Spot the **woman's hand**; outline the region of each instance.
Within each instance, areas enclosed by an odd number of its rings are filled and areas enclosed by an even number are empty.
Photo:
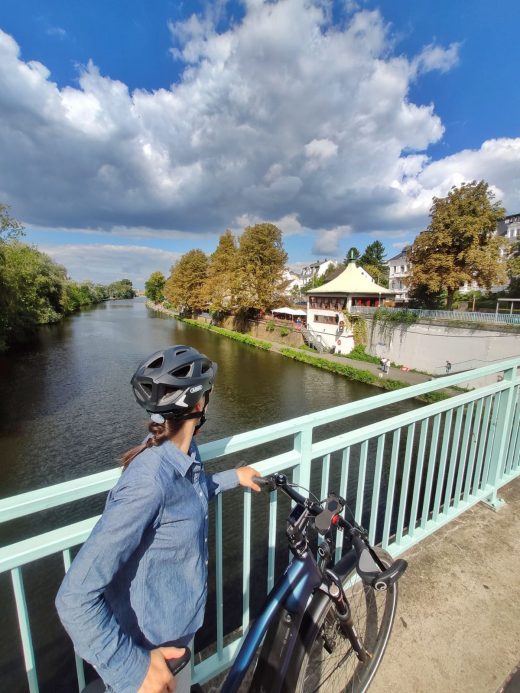
[[[166,660],[180,657],[184,654],[185,648],[167,647],[161,647],[150,651],[150,664],[146,676],[137,693],[174,693],[176,686],[175,679],[167,665]]]
[[[246,466],[248,467],[241,467],[236,469],[240,485],[247,488],[260,492],[261,489],[253,480],[254,477],[260,477],[261,475],[252,467]]]

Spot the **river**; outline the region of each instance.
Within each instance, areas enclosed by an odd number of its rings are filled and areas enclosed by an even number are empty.
[[[147,418],[135,402],[128,382],[137,364],[145,356],[160,348],[180,343],[193,345],[219,364],[216,387],[212,395],[208,420],[199,437],[201,443],[378,394],[379,390],[271,353],[252,348],[148,310],[141,299],[108,302],[68,318],[59,324],[42,328],[35,345],[0,356],[0,497],[5,497],[115,467],[120,454],[143,439]],[[23,570],[28,597],[31,622],[36,641],[41,692],[72,691],[73,666],[69,648],[51,606],[63,570],[58,558],[48,558]],[[0,689],[13,692],[26,691],[9,577],[0,575],[0,597],[7,606],[0,635]],[[101,512],[103,497],[66,506],[58,511],[49,511],[0,527],[1,545]],[[320,429],[322,437],[420,406],[409,403],[393,405],[391,411],[380,410]],[[250,462],[291,446],[289,440],[209,465],[214,470],[245,461]],[[225,502],[227,525],[241,512],[241,496],[237,491]],[[208,622],[202,644],[211,641],[214,624],[210,611],[214,596],[210,587]],[[265,499],[255,500],[255,517],[264,518],[266,513]],[[227,611],[226,628],[235,627],[238,613],[231,606]],[[240,545],[229,541],[227,559],[239,559]],[[225,584],[239,587],[239,567]],[[264,581],[264,570],[259,565],[260,581]]]

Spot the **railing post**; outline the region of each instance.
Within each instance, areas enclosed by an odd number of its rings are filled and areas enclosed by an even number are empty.
[[[309,426],[295,434],[294,439],[294,449],[300,453],[300,462],[298,466],[295,470],[294,481],[306,489],[309,489],[310,485],[311,462],[312,446],[312,436],[313,430],[311,426]]]
[[[512,417],[514,410],[514,399],[515,390],[516,366],[504,371],[504,381],[509,383],[508,389],[502,391],[498,407],[499,407],[496,420],[496,429],[494,433],[490,464],[487,476],[487,479],[483,479],[483,485],[489,485],[493,486],[493,491],[485,501],[489,506],[496,510],[504,505],[504,501],[497,496],[498,485],[501,479],[505,462],[509,439],[511,434]],[[489,435],[493,435],[491,430]]]

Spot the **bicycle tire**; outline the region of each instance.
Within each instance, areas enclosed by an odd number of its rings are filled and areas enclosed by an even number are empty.
[[[343,586],[351,607],[352,616],[359,638],[372,656],[367,662],[363,663],[358,660],[350,642],[339,627],[334,603],[328,598],[322,599],[320,606],[309,623],[302,627],[308,629],[302,636],[304,647],[303,660],[292,663],[297,669],[292,671],[292,680],[296,682],[295,693],[363,693],[370,685],[380,664],[390,636],[395,616],[398,592],[397,583],[385,591],[376,592],[373,588],[367,586],[359,579],[352,584],[357,574],[354,569],[343,578]],[[380,549],[376,549],[377,554],[385,565],[391,565],[392,559],[388,554]],[[326,645],[334,647],[332,653],[327,652]]]

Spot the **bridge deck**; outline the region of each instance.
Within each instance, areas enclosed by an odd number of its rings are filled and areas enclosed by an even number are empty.
[[[370,691],[377,693],[495,693],[520,661],[520,552],[518,548],[520,533],[520,478],[501,489],[500,495],[508,503],[497,512],[480,503],[411,549],[405,556],[411,564],[403,579],[397,618],[392,637],[380,670]]]

